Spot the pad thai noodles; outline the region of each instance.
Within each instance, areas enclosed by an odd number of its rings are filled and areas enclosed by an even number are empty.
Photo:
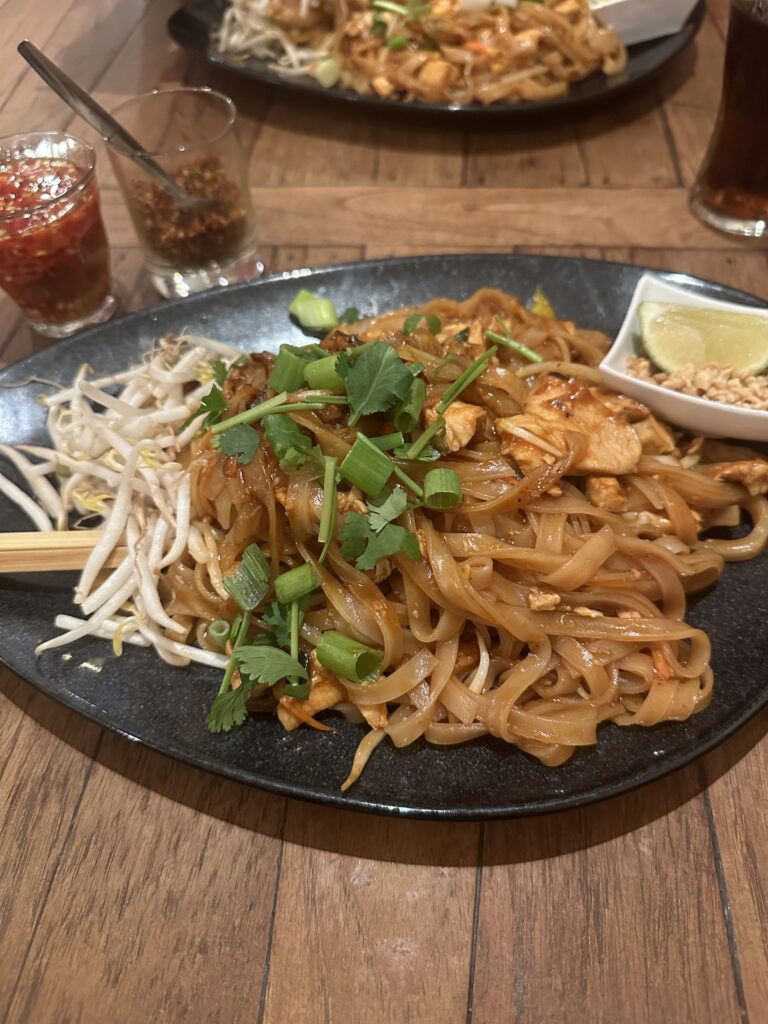
[[[598,23],[587,0],[492,0],[444,0],[396,2],[392,0],[230,0],[213,43],[218,51],[235,61],[254,56],[272,61],[271,67],[285,77],[311,75],[327,88],[337,84],[363,95],[457,105],[547,101],[565,94],[571,84],[599,71],[608,76],[619,74],[626,65],[626,50],[614,31]]]
[[[638,402],[603,388],[597,366],[610,341],[604,334],[556,319],[541,296],[530,309],[501,291],[485,288],[463,302],[442,299],[365,318],[352,308],[338,318],[330,300],[301,291],[290,308],[322,341],[249,355],[200,336],[165,336],[137,367],[102,378],[83,368],[73,384],[46,398],[52,444],[1,449],[26,479],[35,500],[6,480],[2,489],[21,504],[39,529],[65,528],[75,514],[102,528],[74,594],[82,616],[56,619],[63,632],[39,645],[38,654],[90,635],[104,637],[120,655],[124,644],[150,645],[170,664],[202,663],[212,667],[209,727],[216,732],[242,725],[249,711],[276,713],[285,728],[333,729],[333,711],[367,726],[344,787],[352,784],[379,742],[456,744],[484,736],[498,737],[553,767],[597,740],[600,723],[643,726],[686,718],[709,704],[713,686],[708,636],[685,622],[686,595],[713,583],[728,560],[747,559],[762,551],[768,536],[768,462],[751,451],[674,433]],[[736,527],[744,518],[752,525],[736,540],[706,535],[714,527]],[[125,555],[113,571],[103,570],[106,558],[122,547]]]

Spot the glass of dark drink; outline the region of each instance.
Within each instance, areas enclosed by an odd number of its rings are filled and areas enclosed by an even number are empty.
[[[731,0],[721,103],[714,131],[706,156],[691,194],[691,207],[694,213],[709,225],[727,232],[749,237],[768,236],[768,0]]]
[[[86,326],[108,319],[117,307],[111,291],[109,251],[101,213],[95,175],[95,150],[83,140],[57,132],[37,132],[0,139],[0,287],[15,301],[38,334],[54,338],[67,336]]]

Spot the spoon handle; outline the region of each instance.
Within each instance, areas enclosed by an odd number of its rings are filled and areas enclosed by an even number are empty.
[[[183,203],[189,199],[188,195],[160,165],[143,151],[142,145],[80,86],[67,75],[29,40],[23,40],[17,47],[19,53],[41,77],[71,108],[100,133],[106,142],[114,149],[132,159],[150,175],[161,183],[178,203]]]

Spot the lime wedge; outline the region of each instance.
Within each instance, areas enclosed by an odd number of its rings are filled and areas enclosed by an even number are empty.
[[[664,372],[674,373],[691,364],[697,368],[713,363],[733,366],[739,371],[763,372],[768,366],[768,317],[709,308],[700,308],[668,303],[642,302],[638,308],[643,346],[650,360]]]

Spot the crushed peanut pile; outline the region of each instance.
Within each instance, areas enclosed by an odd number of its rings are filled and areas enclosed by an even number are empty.
[[[654,372],[652,364],[647,358],[630,356],[627,361],[628,372],[633,376],[694,397],[701,397],[724,404],[731,404],[753,409],[768,411],[768,376],[755,374],[749,370],[737,371],[733,366],[710,363],[699,369],[690,364],[673,374]]]

